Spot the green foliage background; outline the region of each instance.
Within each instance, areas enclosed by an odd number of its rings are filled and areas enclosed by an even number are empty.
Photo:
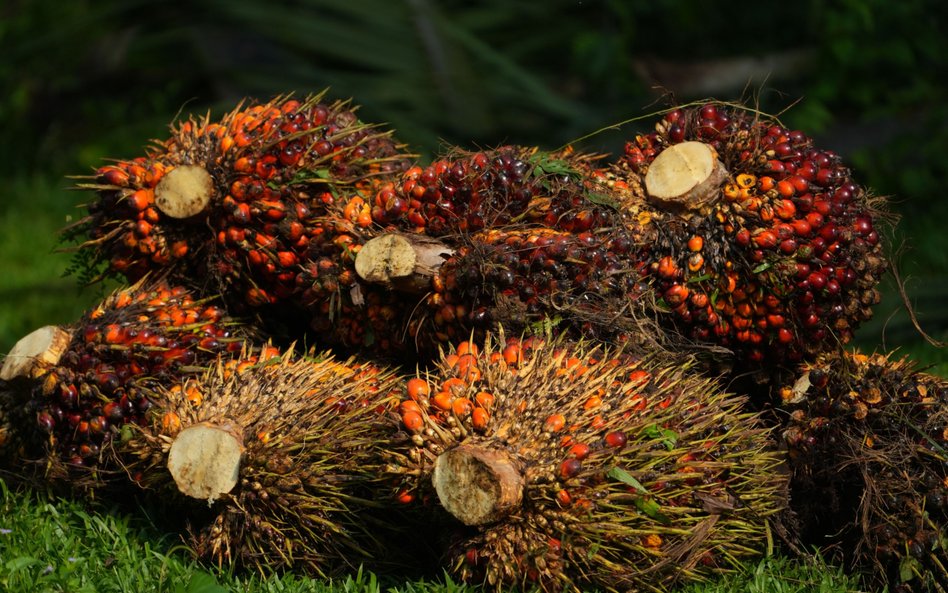
[[[642,116],[671,102],[710,96],[754,102],[784,119],[845,156],[859,179],[877,193],[893,196],[893,209],[903,217],[891,240],[923,327],[936,338],[948,338],[948,236],[942,228],[948,209],[941,184],[948,174],[948,86],[948,29],[940,0],[844,0],[767,3],[739,0],[718,5],[698,0],[548,0],[544,2],[430,0],[6,0],[0,9],[0,256],[0,352],[37,326],[74,320],[100,294],[101,288],[78,291],[73,278],[62,278],[70,256],[54,252],[57,234],[86,196],[67,190],[70,175],[85,174],[109,157],[135,157],[150,138],[161,138],[177,114],[224,112],[242,98],[313,92],[329,87],[335,97],[354,97],[365,120],[388,122],[423,155],[433,154],[445,141],[471,147],[509,142],[554,147],[609,125]],[[876,319],[858,334],[863,348],[906,348],[924,362],[943,363],[948,356],[923,344],[890,284]],[[581,148],[614,152],[644,124],[633,123],[591,137]]]

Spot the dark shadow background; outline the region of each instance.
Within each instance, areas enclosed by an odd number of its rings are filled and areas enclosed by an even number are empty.
[[[893,196],[893,209],[903,218],[890,243],[900,251],[900,266],[923,327],[935,337],[948,338],[948,203],[943,185],[948,179],[948,24],[941,0],[806,0],[777,3],[738,1],[715,4],[697,0],[547,0],[540,2],[433,0],[4,0],[0,14],[0,244],[6,255],[0,258],[0,352],[38,325],[71,321],[99,295],[95,290],[77,291],[74,278],[62,278],[69,256],[52,253],[56,233],[85,196],[67,191],[69,175],[86,174],[109,157],[136,157],[149,139],[162,137],[178,114],[223,114],[244,97],[266,98],[284,93],[304,94],[330,88],[331,97],[354,97],[364,121],[387,122],[425,158],[447,142],[467,147],[517,143],[553,148],[607,126],[635,118],[644,118],[586,139],[579,148],[613,152],[655,118],[647,115],[674,102],[709,97],[754,103],[845,156],[859,180],[878,194]],[[948,354],[922,345],[890,284],[876,318],[858,334],[863,347],[902,347],[948,374]]]

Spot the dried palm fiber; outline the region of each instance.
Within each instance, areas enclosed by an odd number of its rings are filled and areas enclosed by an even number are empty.
[[[7,462],[22,468],[24,460],[36,462],[36,472],[52,479],[68,477],[74,486],[88,479],[93,484],[117,468],[100,465],[104,452],[129,424],[141,424],[153,403],[142,390],[149,385],[174,382],[199,371],[220,355],[237,355],[250,331],[228,316],[223,308],[212,299],[198,299],[186,288],[169,284],[166,280],[144,280],[133,286],[116,290],[72,325],[43,327],[22,338],[4,359],[0,377],[6,410],[19,421],[6,430],[15,433],[19,445],[5,456]]]
[[[217,564],[235,564],[263,572],[294,568],[325,577],[351,571],[362,565],[390,571],[392,562],[404,569],[412,557],[404,537],[405,529],[420,529],[393,503],[394,484],[380,470],[395,428],[390,416],[395,403],[392,392],[397,380],[392,371],[354,360],[338,362],[327,356],[315,359],[288,354],[259,364],[256,358],[228,360],[177,387],[158,386],[149,396],[157,403],[149,422],[137,428],[116,449],[133,479],[148,493],[182,506],[193,521],[191,545],[199,556]]]
[[[800,368],[797,380],[780,388],[778,405],[790,415],[782,431],[792,471],[791,500],[804,543],[823,547],[827,556],[835,556],[865,575],[867,586],[898,591],[948,591],[948,450],[948,380],[919,371],[910,361],[884,354],[828,353]]]
[[[664,590],[676,583],[702,578],[737,567],[741,561],[765,553],[771,520],[786,506],[786,480],[766,429],[743,407],[744,399],[724,393],[717,384],[690,372],[688,360],[670,355],[641,357],[582,344],[532,339],[487,342],[483,350],[465,342],[430,372],[408,380],[398,412],[405,439],[387,470],[405,476],[397,497],[405,504],[436,505],[455,518],[456,534],[446,562],[461,579],[500,590],[515,586],[551,591],[591,588],[610,591]]]

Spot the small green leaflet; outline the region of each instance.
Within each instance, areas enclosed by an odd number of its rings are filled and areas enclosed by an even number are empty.
[[[642,493],[648,494],[647,489],[633,476],[626,471],[618,467],[614,467],[607,472],[607,476],[630,486]]]
[[[610,208],[615,210],[619,210],[620,203],[608,195],[595,192],[588,192],[586,195],[586,199],[591,203]]]
[[[643,497],[638,497],[633,501],[637,509],[646,515],[664,524],[670,524],[670,519],[661,513],[659,504],[655,501],[649,498]],[[640,482],[630,474],[621,468],[615,467],[607,472],[607,476],[630,486],[637,491],[648,496],[648,492]]]
[[[319,169],[300,169],[286,185],[293,185],[311,182],[317,179],[320,180],[326,180],[331,179],[332,175],[329,169],[323,168]],[[268,186],[272,189],[280,189],[280,187],[272,182],[268,182]]]
[[[705,281],[711,278],[711,274],[705,274],[703,275],[690,277],[687,281],[689,283],[696,283]]]
[[[531,335],[546,335],[551,333],[563,320],[561,316],[556,315],[552,317],[544,317],[544,318],[531,323],[529,326]]]
[[[900,580],[904,583],[913,579],[920,573],[920,565],[919,561],[910,555],[906,555],[902,560],[900,564],[899,571]]]
[[[758,274],[769,269],[773,265],[769,262],[764,262],[759,265],[753,269],[753,274]]]
[[[577,171],[568,166],[566,162],[561,160],[548,158],[540,154],[539,156],[531,158],[531,161],[534,165],[533,176],[538,177],[548,174],[578,175]]]
[[[588,560],[594,558],[601,548],[601,545],[598,543],[593,543],[590,547],[586,555]]]
[[[660,427],[657,425],[653,424],[645,427],[644,431],[645,435],[654,439],[661,439],[663,443],[669,450],[673,449],[677,442],[677,433],[669,429]]]

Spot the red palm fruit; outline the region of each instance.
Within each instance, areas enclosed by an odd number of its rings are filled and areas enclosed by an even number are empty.
[[[405,475],[399,493],[412,492],[412,500],[436,504],[454,519],[458,529],[449,556],[449,567],[465,581],[486,583],[495,590],[526,587],[550,592],[586,588],[613,591],[665,588],[677,582],[706,577],[765,551],[768,519],[785,507],[786,480],[778,469],[780,456],[768,449],[768,433],[752,414],[742,411],[743,400],[724,394],[715,383],[688,372],[689,362],[668,353],[643,360],[629,354],[552,341],[521,345],[522,361],[513,368],[497,356],[505,346],[488,341],[476,357],[483,374],[453,396],[470,400],[482,392],[492,394],[489,418],[475,417],[475,410],[439,407],[419,401],[424,428],[407,436],[388,470]],[[443,384],[460,372],[449,356],[424,378],[431,385]]]
[[[324,577],[350,572],[363,564],[379,570],[397,561],[403,568],[409,554],[404,538],[407,519],[392,496],[392,478],[382,471],[393,439],[401,436],[389,417],[397,403],[392,394],[398,381],[390,370],[354,360],[339,362],[323,356],[302,358],[289,353],[263,366],[254,358],[223,361],[179,386],[158,385],[147,394],[156,404],[155,411],[114,450],[146,493],[178,507],[197,522],[190,526],[191,546],[199,556],[220,565],[234,563],[260,571],[301,570]],[[193,387],[204,395],[198,404],[184,395]]]
[[[706,302],[673,309],[673,324],[700,341],[711,341],[734,350],[748,367],[760,368],[761,362],[794,361],[813,356],[840,342],[849,342],[856,327],[871,316],[871,307],[880,299],[876,286],[886,268],[878,233],[880,201],[854,182],[849,171],[834,152],[818,148],[803,133],[786,129],[771,117],[730,105],[712,103],[671,111],[656,126],[656,131],[627,143],[624,156],[602,179],[625,182],[637,194],[653,236],[645,255],[648,273],[660,295],[680,285],[693,294],[706,294]],[[695,237],[702,237],[701,265],[690,265],[695,252],[682,248]],[[662,262],[669,257],[675,265],[675,274],[662,274]],[[770,315],[780,315],[786,322],[777,328],[765,322]],[[796,270],[805,266],[809,274],[801,277]]]
[[[948,583],[948,556],[943,539],[948,528],[948,405],[948,380],[918,371],[913,363],[884,354],[837,353],[826,354],[800,368],[796,380],[776,389],[777,403],[790,414],[781,434],[789,452],[789,464],[792,471],[791,502],[799,521],[804,544],[819,546],[862,573],[870,590],[936,590]]]
[[[306,286],[298,280],[304,262],[328,257],[342,265],[352,245],[358,245],[359,216],[350,219],[349,201],[372,199],[383,179],[392,178],[408,167],[409,157],[388,133],[359,120],[349,102],[326,103],[318,95],[301,100],[278,98],[263,104],[238,107],[218,121],[190,119],[173,127],[170,138],[151,147],[145,156],[99,168],[93,182],[81,186],[97,190],[96,199],[88,205],[89,215],[66,233],[85,242],[80,245],[81,260],[133,281],[153,270],[168,270],[174,280],[219,290],[233,308],[238,304],[253,308],[298,296],[305,289],[329,295],[346,289],[338,274],[324,274]]]
[[[143,283],[117,291],[84,315],[79,322],[65,327],[45,327],[21,339],[5,360],[0,379],[8,382],[24,412],[33,421],[21,428],[26,436],[32,433],[43,435],[50,464],[58,465],[93,466],[99,462],[99,454],[121,433],[123,425],[141,423],[153,403],[140,390],[150,384],[176,382],[223,354],[240,352],[247,333],[218,306],[207,300],[198,300],[186,289],[160,281]]]

